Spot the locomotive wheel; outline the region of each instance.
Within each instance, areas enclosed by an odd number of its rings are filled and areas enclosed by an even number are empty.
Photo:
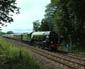
[[[43,49],[45,49],[46,44],[42,42],[41,47]]]

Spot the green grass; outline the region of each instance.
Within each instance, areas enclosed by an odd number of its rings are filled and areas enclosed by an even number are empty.
[[[85,55],[85,50],[84,50],[81,48],[77,47],[75,48],[71,46],[69,49],[69,51],[67,51],[67,49],[65,45],[63,45],[57,48],[61,51],[70,52],[76,54]]]
[[[18,48],[14,45],[8,42],[2,38],[0,36],[0,64],[3,63],[4,63],[4,67],[5,65],[9,65],[11,68],[12,69],[42,69],[42,65],[36,60],[35,59],[32,55],[32,53],[28,50],[24,48]]]

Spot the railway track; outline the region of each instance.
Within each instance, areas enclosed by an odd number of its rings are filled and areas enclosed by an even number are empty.
[[[82,57],[71,54],[67,54],[67,56],[75,59],[81,60],[85,62],[85,57]],[[64,57],[66,54],[64,55],[63,53]]]
[[[79,58],[78,60],[75,56],[75,55],[73,56],[70,55],[70,56],[63,55],[58,53],[54,54],[56,53],[49,52],[45,50],[39,49],[41,48],[37,48],[30,46],[26,45],[28,44],[20,43],[23,44],[27,47],[29,47],[32,52],[39,54],[39,55],[44,57],[50,60],[51,61],[55,62],[56,63],[61,67],[62,67],[62,69],[65,69],[63,68],[67,69],[85,69],[85,61],[83,61],[83,60]],[[74,58],[75,57],[75,60]]]
[[[85,60],[85,56],[83,55],[81,55],[69,53],[68,55],[74,57],[74,55],[76,59],[77,58],[81,60]]]
[[[71,55],[65,54],[66,55],[57,53],[55,54],[62,56],[60,57],[66,58],[66,59],[75,63],[77,63],[81,65],[84,65],[85,67],[85,59],[78,57],[74,55],[75,56]]]
[[[85,62],[79,63],[81,62],[76,62],[76,60],[74,61],[73,59],[69,59],[67,56],[67,58],[63,56],[62,57],[59,53],[58,55],[56,54],[55,54],[45,51],[38,49],[32,48],[33,50],[34,51],[37,53],[46,57],[49,59],[54,60],[52,61],[57,62],[63,65],[63,66],[67,66],[68,68],[67,69],[71,68],[74,69],[85,69],[85,64],[82,64]],[[37,51],[38,52],[36,52],[36,51]]]

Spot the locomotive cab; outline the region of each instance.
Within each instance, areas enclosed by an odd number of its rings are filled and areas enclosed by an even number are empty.
[[[57,50],[57,47],[61,45],[58,43],[58,34],[55,32],[50,32],[49,39],[50,40],[49,43],[50,41],[49,46],[52,48],[50,49]]]
[[[50,32],[49,38],[50,37],[49,39],[52,44],[53,41],[53,44],[58,43],[58,34],[54,32]]]

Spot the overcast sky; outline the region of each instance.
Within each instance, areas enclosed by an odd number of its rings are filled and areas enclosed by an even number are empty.
[[[36,20],[42,20],[40,19],[44,18],[45,10],[47,8],[45,8],[50,2],[50,0],[17,0],[17,4],[21,9],[20,10],[20,14],[16,15],[14,15],[13,19],[14,17],[14,22],[13,22],[6,27],[1,28],[4,30],[1,30],[6,32],[7,31],[13,31],[17,33],[18,32],[22,33],[23,32],[31,32],[33,27],[32,22]]]

